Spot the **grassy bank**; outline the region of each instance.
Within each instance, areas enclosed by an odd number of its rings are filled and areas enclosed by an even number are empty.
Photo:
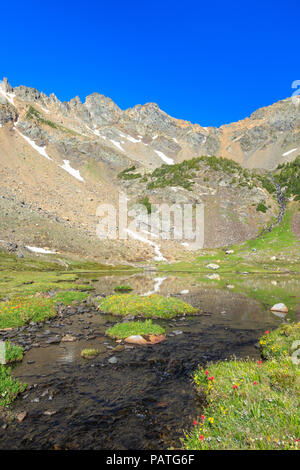
[[[15,345],[9,341],[5,341],[5,354],[6,364],[21,361],[23,357],[24,353],[23,347]]]
[[[147,318],[172,318],[178,315],[194,314],[198,311],[195,308],[179,299],[157,295],[141,296],[134,294],[123,294],[121,295],[112,295],[100,300],[98,304],[100,310],[106,313],[110,313],[114,315],[126,316],[127,315],[141,316]]]
[[[262,236],[239,245],[235,245],[218,249],[205,249],[201,251],[199,256],[195,256],[189,253],[183,255],[189,259],[170,264],[159,264],[159,271],[174,272],[191,272],[212,273],[211,269],[207,268],[208,263],[215,263],[219,265],[218,274],[227,273],[241,273],[245,272],[262,273],[271,272],[275,273],[290,272],[300,272],[300,242],[296,237],[291,228],[291,220],[294,214],[298,212],[299,208],[299,203],[291,203],[281,223],[270,232],[266,233]],[[233,250],[232,254],[226,254],[227,249]]]
[[[0,329],[10,328],[14,328],[25,325],[32,321],[35,322],[40,322],[56,316],[57,312],[56,307],[57,303],[61,303],[67,305],[75,301],[81,301],[88,296],[88,292],[67,291],[69,292],[60,292],[52,297],[38,296],[16,297],[11,300],[4,302],[0,302]]]
[[[202,367],[194,373],[194,382],[200,397],[205,401],[203,414],[195,420],[193,429],[187,433],[183,442],[184,448],[189,450],[218,449],[295,449],[299,447],[299,365],[295,364],[292,357],[294,341],[300,340],[300,324],[284,325],[271,333],[266,332],[260,341],[263,356],[267,357],[267,361],[239,360],[234,360],[208,365],[205,371]]]
[[[19,393],[23,392],[27,388],[26,384],[20,382],[11,375],[10,368],[6,368],[6,367],[0,364],[0,409],[9,405],[15,400]]]

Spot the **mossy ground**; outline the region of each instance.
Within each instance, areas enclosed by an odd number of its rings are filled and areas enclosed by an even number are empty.
[[[165,330],[159,325],[153,324],[151,320],[147,320],[144,322],[140,321],[134,322],[126,322],[115,325],[107,330],[105,334],[115,339],[121,339],[126,338],[132,335],[139,335],[143,336],[152,335],[159,335],[164,334]]]
[[[269,449],[295,449],[299,447],[299,368],[292,360],[292,345],[296,338],[300,339],[300,324],[285,325],[274,332],[267,332],[261,340],[263,356],[268,357],[268,361],[240,360],[233,360],[208,365],[205,371],[202,367],[194,373],[194,381],[198,392],[205,400],[203,414],[195,420],[193,429],[185,435],[183,442],[184,448],[190,450],[219,449]]]
[[[126,316],[127,315],[141,316],[147,318],[172,318],[178,315],[194,314],[198,311],[195,308],[179,299],[157,295],[141,296],[134,294],[123,294],[121,295],[112,295],[100,300],[98,305],[100,310],[106,313],[110,313],[114,315]]]

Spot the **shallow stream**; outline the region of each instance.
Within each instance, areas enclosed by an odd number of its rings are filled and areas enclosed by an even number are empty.
[[[239,358],[247,357],[258,358],[260,353],[256,346],[259,337],[265,330],[274,328],[282,322],[297,318],[300,312],[300,279],[284,276],[267,276],[230,279],[220,289],[218,283],[190,276],[162,275],[157,273],[101,277],[94,273],[87,275],[99,294],[111,294],[117,284],[130,284],[137,293],[143,294],[156,291],[164,295],[175,295],[199,308],[200,315],[155,321],[166,328],[167,340],[159,344],[148,346],[128,346],[120,345],[105,336],[105,330],[120,319],[108,315],[104,315],[92,308],[73,308],[69,316],[63,316],[27,331],[20,332],[26,343],[26,334],[35,335],[34,344],[39,347],[31,347],[21,362],[14,367],[13,372],[16,377],[29,384],[29,389],[20,396],[10,408],[13,413],[26,411],[27,415],[23,422],[12,421],[5,429],[0,425],[0,449],[157,449],[180,448],[184,430],[189,430],[194,419],[201,414],[202,404],[198,401],[190,376],[198,365],[235,356]],[[290,297],[293,308],[288,317],[283,319],[270,312],[269,302],[282,301],[278,296],[281,291]],[[80,357],[81,350],[87,347],[96,347],[101,351],[97,359],[87,360]],[[74,342],[46,343],[47,338],[60,337],[68,333],[76,337]],[[261,291],[266,292],[267,299],[261,299]]]

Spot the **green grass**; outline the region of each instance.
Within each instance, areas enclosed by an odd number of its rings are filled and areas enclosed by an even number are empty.
[[[142,205],[145,206],[146,209],[148,214],[151,214],[152,210],[151,202],[150,201],[148,196],[145,196],[138,199],[137,203]]]
[[[216,262],[221,266],[217,274],[226,273],[250,272],[261,273],[268,271],[275,272],[285,272],[289,271],[300,272],[300,242],[291,230],[291,220],[293,215],[298,209],[298,204],[291,204],[287,210],[280,224],[271,231],[253,240],[249,240],[242,244],[225,247],[222,249],[206,249],[202,250],[200,256],[194,256],[190,254],[185,254],[186,257],[189,256],[189,260],[183,260],[179,262],[170,264],[159,264],[159,271],[200,272],[207,273],[212,271],[205,266],[212,262]],[[225,252],[229,248],[234,250],[234,254],[226,255]],[[279,258],[275,261],[271,261],[271,257],[275,255]],[[252,252],[255,248],[256,252]]]
[[[129,292],[133,290],[131,287],[132,286],[126,285],[118,285],[120,286],[116,286],[114,289],[115,292]]]
[[[0,407],[6,407],[12,403],[18,395],[18,394],[22,392],[27,388],[27,384],[21,383],[11,375],[10,368],[6,368],[6,367],[0,364]]]
[[[51,299],[31,297],[26,298],[20,297],[22,298],[15,298],[10,301],[0,303],[0,329],[9,328],[14,328],[25,325],[31,321],[38,322],[44,321],[55,316],[56,316],[55,304]]]
[[[54,298],[55,302],[63,303],[65,305],[72,304],[70,303],[76,302],[80,302],[88,297],[89,293],[85,292],[69,291],[65,291],[67,292],[60,292],[56,294]]]
[[[131,173],[136,170],[136,166],[132,166],[126,169],[125,169],[118,174],[118,178],[124,180],[129,180],[138,179],[142,177],[143,176],[139,173]]]
[[[24,295],[32,295],[39,292],[46,292],[58,290],[72,289],[81,290],[91,290],[92,286],[87,283],[80,282],[79,276],[75,274],[48,272],[19,272],[17,273],[1,273],[0,286],[0,297],[8,296],[12,298],[15,296]]]
[[[42,296],[36,297],[16,297],[11,300],[4,302],[0,302],[0,329],[9,328],[14,328],[25,325],[32,321],[35,322],[40,322],[55,317],[57,313],[56,308],[56,304],[60,302],[66,305],[74,301],[80,301],[87,297],[87,293],[73,291],[71,292],[62,292],[50,298],[46,298]]]
[[[273,253],[278,253],[284,248],[288,248],[297,245],[299,249],[299,242],[296,238],[291,229],[291,223],[292,211],[288,209],[285,214],[281,223],[277,226],[270,232],[265,234],[261,237],[254,240],[250,240],[246,242],[245,246],[250,248],[254,248],[258,250],[263,250],[267,248],[268,250],[272,250]]]
[[[12,344],[10,341],[6,341],[5,344],[5,355],[6,363],[11,363],[21,361],[23,357],[24,353],[23,347]]]
[[[285,335],[285,326],[262,337],[263,354],[268,357],[268,361],[240,360],[232,360],[208,365],[206,370],[199,368],[194,374],[194,381],[199,395],[204,401],[203,414],[195,420],[193,429],[185,435],[183,442],[184,448],[190,450],[219,449],[291,449],[298,448],[299,428],[299,366],[293,363],[290,356],[292,345],[294,338],[300,339],[300,334],[299,324],[288,325],[289,335]],[[265,336],[272,339],[265,343]]]
[[[115,315],[125,316],[129,314],[137,316],[141,316],[147,318],[172,318],[178,315],[190,314],[194,314],[198,311],[195,308],[179,299],[157,295],[141,296],[134,294],[124,294],[122,295],[112,295],[100,300],[98,305],[101,311]]]
[[[134,322],[126,322],[115,325],[107,330],[106,331],[106,335],[110,336],[111,338],[120,339],[126,338],[132,335],[139,335],[143,336],[152,335],[161,335],[166,331],[159,325],[153,324],[151,320],[147,320],[144,322],[140,321]]]
[[[81,355],[83,358],[90,359],[91,359],[95,357],[99,354],[99,350],[97,349],[84,349],[81,351]]]

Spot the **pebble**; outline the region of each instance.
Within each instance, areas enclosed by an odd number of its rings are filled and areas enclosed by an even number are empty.
[[[26,418],[27,414],[27,412],[25,411],[21,411],[23,412],[19,412],[16,416],[17,421],[20,423]]]
[[[108,362],[112,364],[116,364],[118,361],[116,357],[114,355],[112,358],[111,356],[108,360]]]

